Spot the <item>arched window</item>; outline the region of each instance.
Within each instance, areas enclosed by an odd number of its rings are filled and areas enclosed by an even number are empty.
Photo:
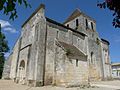
[[[76,59],[76,67],[78,67],[78,59]]]
[[[69,24],[67,24],[67,27],[69,27]]]
[[[20,64],[20,67],[25,68],[25,63],[23,59]]]
[[[76,27],[78,27],[79,23],[78,19],[76,19]]]
[[[88,20],[87,19],[85,20],[86,24],[86,29],[88,29]]]
[[[24,84],[25,84],[24,80],[25,81],[26,74],[25,73],[25,61],[23,59],[20,63],[19,70],[19,75],[18,73],[19,77],[18,75],[19,79],[19,83]]]
[[[93,22],[91,22],[91,29],[93,30],[94,29],[93,26]]]

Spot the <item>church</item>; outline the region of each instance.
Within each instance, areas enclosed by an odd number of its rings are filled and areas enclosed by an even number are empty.
[[[29,18],[23,23],[22,28],[21,34],[13,48],[13,50],[11,54],[5,64],[3,74],[3,79],[10,79],[17,83],[22,84],[33,86],[58,85],[56,86],[75,86],[83,84],[86,84],[92,81],[96,81],[107,80],[111,79],[112,74],[109,47],[109,43],[107,40],[100,38],[97,31],[96,30],[96,22],[94,19],[87,15],[83,12],[81,10],[77,9],[63,22],[65,23],[60,23],[49,18],[45,16],[45,5],[41,4]]]

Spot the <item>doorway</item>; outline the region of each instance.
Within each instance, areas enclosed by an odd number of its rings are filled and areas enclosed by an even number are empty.
[[[25,61],[23,59],[20,63],[19,70],[19,83],[21,84],[25,84]]]

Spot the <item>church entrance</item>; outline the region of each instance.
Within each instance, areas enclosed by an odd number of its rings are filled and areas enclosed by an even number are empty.
[[[20,64],[19,71],[19,83],[21,84],[25,84],[25,63],[23,59]]]

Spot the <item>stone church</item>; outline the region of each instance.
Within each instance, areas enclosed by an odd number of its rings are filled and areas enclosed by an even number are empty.
[[[96,30],[96,21],[92,18],[81,11],[81,10],[77,9],[67,18],[63,24],[62,24],[51,19],[47,17],[45,17],[45,5],[41,4],[37,10],[28,18],[22,26],[22,29],[21,34],[16,43],[14,46],[13,50],[7,61],[6,61],[3,73],[3,79],[11,79],[15,81],[17,83],[24,84],[32,86],[56,85],[61,86],[72,86],[76,85],[85,84],[89,82],[94,81],[106,80],[111,79],[111,64],[109,50],[109,43],[107,40],[103,39],[100,38]]]

